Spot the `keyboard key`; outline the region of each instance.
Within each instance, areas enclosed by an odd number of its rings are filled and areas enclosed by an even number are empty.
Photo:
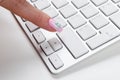
[[[87,24],[86,20],[80,15],[78,14],[76,15],[75,15],[69,18],[68,21],[73,28],[75,29],[85,24],[86,22]]]
[[[39,27],[34,24],[31,22],[28,21],[25,23],[30,32],[32,32],[39,28]]]
[[[103,16],[99,14],[99,15],[96,16],[90,20],[90,23],[97,29],[99,29],[105,26],[105,25],[109,24],[108,20],[106,20]]]
[[[120,12],[118,13],[116,13],[111,16],[110,15],[110,19],[120,30]]]
[[[77,12],[71,5],[67,5],[65,6],[60,9],[60,13],[65,17],[63,18],[68,18],[77,13]]]
[[[54,20],[60,24],[61,24],[61,25],[63,29],[66,25],[67,27],[67,24],[63,18],[59,16],[55,17]]]
[[[52,0],[53,5],[58,9],[68,4],[68,1],[66,0]]]
[[[91,26],[87,24],[88,25],[86,25],[82,27],[78,30],[77,31],[77,32],[83,40],[86,40],[97,34],[96,31],[91,27],[93,26]]]
[[[89,4],[88,0],[72,0],[73,5],[78,9],[79,9],[83,7],[88,4]]]
[[[62,67],[64,64],[60,58],[57,54],[53,54],[55,55],[51,55],[49,58],[49,60],[53,66],[56,70]]]
[[[87,19],[90,18],[99,13],[97,9],[93,6],[90,4],[88,4],[88,5],[80,9],[82,10],[80,10],[81,12]]]
[[[58,37],[60,38],[67,48],[71,53],[75,59],[76,59],[85,54],[88,53],[88,50],[79,37],[75,36],[77,35],[72,31],[73,30],[68,27],[65,27],[63,31],[61,33],[57,33]]]
[[[45,42],[41,44],[41,47],[44,52],[45,52],[46,56],[47,56],[51,55],[54,51],[53,50],[49,44],[48,42]]]
[[[60,50],[62,47],[62,45],[58,39],[54,38],[53,38],[48,41],[51,46],[52,47],[54,51]]]
[[[42,32],[40,30],[36,30],[38,31],[33,32],[33,36],[37,42],[38,44],[44,42],[46,39]]]
[[[112,3],[108,3],[106,4],[101,7],[100,8],[101,11],[107,16],[109,16],[118,11],[117,7],[113,4]]]
[[[111,0],[115,3],[116,3],[120,2],[120,0]]]
[[[99,6],[107,2],[109,0],[90,0],[96,5],[94,6]]]
[[[87,41],[88,46],[93,50],[93,49],[97,49],[96,48],[101,46],[111,40],[115,38],[120,35],[120,30],[118,29],[117,28],[117,27],[111,24],[112,25],[107,25],[107,26],[102,28],[100,31],[101,34],[94,37]]]
[[[38,0],[34,3],[35,5],[38,9],[42,10],[50,6],[50,3],[46,0]]]
[[[43,10],[43,12],[44,12],[50,16],[52,18],[56,17],[57,15],[58,17],[58,14],[56,10],[52,7],[49,7]]]

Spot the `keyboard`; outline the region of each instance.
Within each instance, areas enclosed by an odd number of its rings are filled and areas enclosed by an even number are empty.
[[[19,22],[20,26],[23,30],[29,39],[40,56],[50,72],[54,74],[58,74],[63,71],[71,67],[90,56],[97,53],[102,50],[120,40],[120,0],[27,0],[30,4],[48,14],[52,19],[56,21],[62,26],[63,30],[62,32],[50,32],[40,28],[34,24],[14,14],[15,18]]]

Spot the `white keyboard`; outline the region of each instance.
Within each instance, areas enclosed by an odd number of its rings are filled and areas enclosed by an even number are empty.
[[[30,22],[26,20],[15,15],[15,16],[23,30],[24,30],[26,34],[39,54],[50,71],[51,73],[56,74],[57,74],[72,66],[86,58],[94,54],[112,44],[120,40],[120,8],[120,0],[48,0],[28,0],[33,6],[41,10],[46,13],[52,18],[62,25],[63,29],[63,31],[59,33],[59,32],[52,33],[37,27],[37,26]]]

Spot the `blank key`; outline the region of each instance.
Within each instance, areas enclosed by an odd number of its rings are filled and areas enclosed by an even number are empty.
[[[103,16],[99,14],[100,15],[97,15],[93,18],[90,20],[90,24],[91,22],[93,26],[97,29],[99,29],[103,27],[108,24],[109,24],[108,20],[107,19],[106,20],[104,16],[103,18]]]
[[[72,0],[73,5],[78,9],[79,9],[88,4],[89,3],[88,0]]]
[[[81,12],[87,19],[90,18],[99,13],[98,11],[93,5],[89,4],[88,5],[80,9],[82,10],[80,10]]]
[[[33,32],[33,36],[37,42],[39,44],[46,40],[45,36],[43,34],[40,30],[36,30],[38,31]]]
[[[103,4],[109,0],[90,0],[96,5],[94,6],[99,6]]]
[[[36,0],[38,1],[34,2],[35,6],[39,9],[42,10],[50,6],[50,3],[46,0]]]
[[[57,34],[62,41],[65,45],[67,48],[71,53],[75,59],[76,59],[85,54],[88,53],[88,50],[79,37],[77,36],[76,35],[72,30],[71,28],[67,27],[65,27],[65,28],[62,32]]]
[[[67,5],[65,6],[60,9],[60,13],[62,14],[64,18],[68,18],[77,13],[78,12],[74,9],[75,8],[70,5]]]
[[[57,8],[60,8],[68,4],[68,1],[66,0],[52,0],[53,5]]]
[[[110,19],[120,30],[120,12],[119,12],[117,13],[116,13],[111,16],[110,15]]]
[[[106,4],[101,7],[100,8],[101,11],[107,16],[109,16],[118,11],[118,9],[114,4],[109,2],[109,3]]]
[[[77,31],[77,32],[83,40],[86,40],[97,34],[96,31],[91,27],[93,26],[91,26],[87,24],[88,25],[86,25],[82,27],[78,30]]]
[[[56,17],[57,15],[58,17],[58,14],[56,10],[52,7],[49,7],[43,10],[43,12],[44,12],[50,16],[52,18]]]
[[[30,32],[32,32],[39,28],[39,27],[34,24],[31,22],[28,21],[25,23]]]
[[[68,21],[73,28],[75,29],[79,27],[80,27],[86,23],[87,23],[85,19],[79,14],[75,15],[69,18]]]

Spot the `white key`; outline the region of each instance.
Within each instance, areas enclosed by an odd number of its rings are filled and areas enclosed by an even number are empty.
[[[62,7],[68,4],[68,1],[66,0],[52,0],[53,5],[57,8],[57,9]]]
[[[120,0],[111,0],[115,3],[116,3],[120,2]]]
[[[111,24],[110,26],[110,24],[108,25],[107,26],[102,28],[100,31],[101,34],[94,37],[87,41],[88,46],[93,50],[93,49],[97,49],[96,48],[101,46],[111,40],[115,38],[120,35],[120,30],[118,29],[117,28],[117,27]]]
[[[60,58],[57,54],[54,54],[50,56],[49,59],[49,60],[56,70],[62,67],[64,64]]]
[[[110,15],[110,19],[119,29],[120,27],[120,12],[116,13],[111,16]]]
[[[48,42],[45,42],[41,44],[41,47],[43,51],[44,51],[47,56],[48,56],[54,52],[52,48],[51,47]]]
[[[88,0],[72,0],[73,5],[78,9],[82,8],[83,7],[89,3]]]
[[[43,10],[43,12],[44,12],[50,16],[52,18],[56,17],[57,15],[58,17],[58,14],[56,10],[52,7],[49,7]]]
[[[73,28],[75,29],[85,24],[86,22],[87,24],[86,20],[80,15],[78,14],[76,15],[75,15],[69,18],[68,21]]]
[[[60,24],[61,24],[62,28],[66,26],[67,26],[67,24],[63,18],[59,16],[55,17],[54,20]]]
[[[64,17],[65,18],[71,17],[73,15],[77,13],[77,12],[71,5],[67,5],[65,6],[60,9],[60,12]]]
[[[32,32],[39,28],[39,27],[34,24],[31,22],[28,21],[25,23],[30,32]]]
[[[88,4],[88,5],[80,9],[82,10],[80,10],[81,12],[87,19],[90,18],[99,13],[97,9],[93,6],[90,4]]]
[[[42,32],[40,30],[36,30],[38,31],[33,32],[33,36],[37,42],[38,44],[44,42],[46,39]]]
[[[54,51],[60,50],[62,47],[62,45],[58,39],[54,38],[53,38],[48,41],[51,46],[52,47]]]
[[[80,38],[78,37],[77,36],[72,30],[73,29],[68,28],[70,27],[65,27],[63,31],[62,32],[57,34],[62,41],[64,43],[67,48],[71,53],[75,59],[76,59],[85,54],[88,53],[88,49],[86,47],[82,42]]]
[[[93,24],[92,25],[97,29],[99,29],[103,27],[108,24],[109,24],[108,20],[106,20],[103,16],[99,14],[99,15],[96,16],[89,21]]]
[[[91,26],[87,24],[88,25],[86,25],[82,27],[78,30],[77,31],[77,32],[83,40],[86,40],[97,34],[96,31],[91,27],[93,26]]]
[[[109,0],[90,0],[96,5],[94,6],[99,6],[107,2]]]
[[[101,7],[100,8],[101,11],[107,16],[109,16],[118,11],[118,9],[114,4],[109,2],[109,3],[106,4]]]
[[[35,5],[38,9],[42,10],[50,6],[50,3],[46,0],[38,0],[34,3]]]

